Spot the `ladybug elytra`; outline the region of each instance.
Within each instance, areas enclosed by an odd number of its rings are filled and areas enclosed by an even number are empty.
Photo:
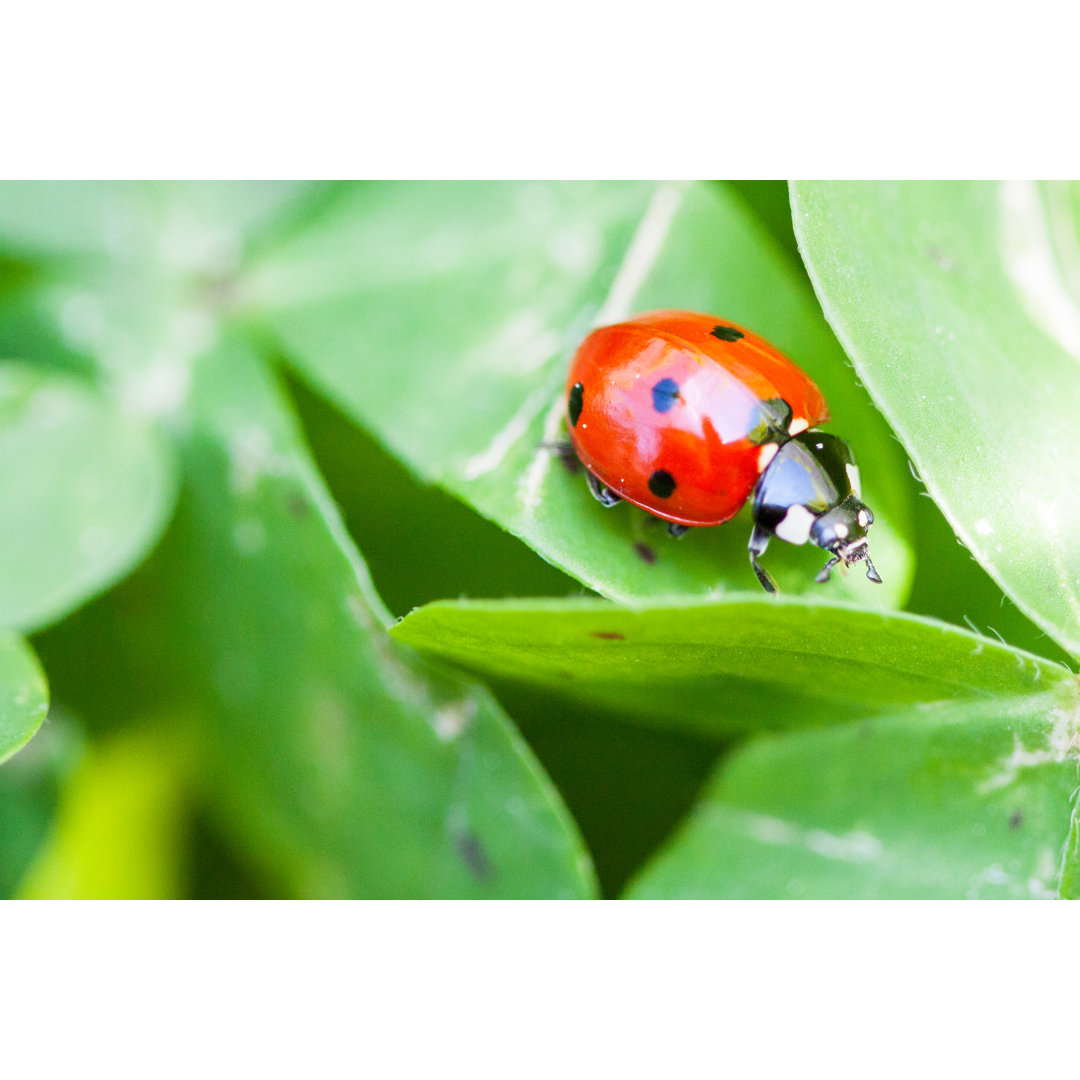
[[[794,544],[813,542],[832,556],[815,580],[825,582],[834,566],[866,561],[869,580],[882,581],[869,558],[867,536],[874,515],[860,499],[858,470],[846,441],[816,429],[830,418],[826,404],[814,382],[773,346],[745,328],[708,315],[664,309],[594,330],[577,350],[566,384],[567,422],[574,451],[586,469],[590,490],[607,507],[625,500],[668,522],[668,532],[679,537],[691,526],[714,526],[732,518],[751,497],[754,525],[749,544],[750,564],[765,590],[776,592],[775,581],[758,563],[773,536]]]

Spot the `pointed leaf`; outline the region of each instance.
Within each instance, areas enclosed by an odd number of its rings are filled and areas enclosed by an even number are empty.
[[[950,625],[901,613],[883,614],[806,598],[753,596],[733,595],[705,603],[660,601],[630,609],[590,600],[437,602],[416,610],[393,628],[394,637],[418,649],[455,662],[483,675],[525,680],[636,716],[651,724],[687,728],[711,733],[828,724],[908,703],[1017,694],[1073,681],[1071,673],[1058,665]]]
[[[44,721],[48,708],[48,690],[44,676],[30,647],[17,635],[0,630],[0,763],[6,761],[30,739]]]

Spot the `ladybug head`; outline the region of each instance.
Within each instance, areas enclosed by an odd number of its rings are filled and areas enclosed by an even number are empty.
[[[869,557],[868,544],[868,530],[874,519],[872,511],[852,491],[837,505],[816,517],[810,529],[808,539],[834,556],[818,574],[815,580],[821,583],[828,581],[832,567],[842,561],[846,567],[864,560],[867,564],[867,576],[872,582],[881,583],[881,578]]]
[[[847,443],[833,435],[811,430],[799,434],[783,444],[763,473],[756,487],[753,510],[755,525],[750,544],[751,564],[763,586],[769,591],[775,591],[775,583],[757,562],[772,535],[795,545],[811,542],[833,555],[816,579],[819,583],[827,581],[833,567],[841,563],[847,566],[863,561],[867,562],[867,577],[878,584],[882,580],[869,557],[867,533],[874,520],[873,513],[860,499],[858,471]]]

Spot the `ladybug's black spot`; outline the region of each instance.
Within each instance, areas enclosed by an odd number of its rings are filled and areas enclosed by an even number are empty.
[[[665,413],[671,409],[679,398],[679,387],[675,380],[668,377],[657,382],[652,389],[652,400],[654,409],[658,412]]]
[[[659,498],[665,499],[671,496],[677,485],[673,476],[665,470],[660,469],[653,472],[649,478],[648,483],[649,490]]]
[[[724,341],[733,342],[743,338],[745,335],[739,330],[734,327],[718,325],[710,332],[712,336]]]
[[[576,426],[579,419],[583,406],[583,397],[584,389],[583,384],[579,382],[572,387],[569,394],[568,409],[569,418],[572,426]]]

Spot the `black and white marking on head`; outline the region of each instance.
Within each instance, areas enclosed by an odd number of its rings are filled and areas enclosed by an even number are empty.
[[[583,406],[583,400],[584,388],[582,383],[578,382],[570,389],[568,404],[568,413],[572,428],[577,425]]]
[[[743,332],[734,327],[729,326],[717,325],[710,331],[711,335],[721,340],[729,342],[734,342],[741,339],[745,336]]]
[[[803,505],[792,505],[787,510],[783,518],[778,522],[773,530],[776,536],[789,543],[797,546],[807,543],[810,537],[811,528],[816,520],[816,516]]]
[[[675,380],[669,377],[665,377],[657,382],[652,389],[652,401],[654,409],[658,412],[665,413],[671,409],[679,399],[679,385]]]
[[[766,591],[776,592],[775,583],[757,562],[767,547],[770,534],[797,546],[811,542],[833,556],[814,578],[819,584],[829,580],[833,567],[866,562],[868,579],[880,584],[881,578],[869,557],[867,531],[875,519],[871,510],[860,501],[858,472],[847,444],[835,436],[812,430],[798,433],[779,448],[766,466],[754,492],[753,513],[755,524],[749,547],[752,567]]]
[[[649,490],[656,496],[664,499],[669,498],[677,486],[675,479],[667,470],[659,469],[651,474],[648,481]]]

